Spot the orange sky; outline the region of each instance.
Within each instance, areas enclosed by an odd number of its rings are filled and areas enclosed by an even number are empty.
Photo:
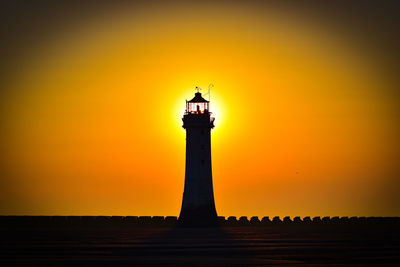
[[[185,130],[180,126],[186,99],[193,98],[195,85],[206,89],[212,82],[211,109],[216,116],[215,128],[212,132],[212,159],[215,198],[218,215],[275,216],[353,216],[400,216],[397,203],[399,192],[399,117],[396,87],[384,64],[347,35],[294,13],[238,6],[206,5],[143,7],[105,12],[42,38],[21,62],[21,67],[9,81],[7,99],[3,100],[2,155],[3,169],[0,214],[85,215],[178,215],[183,194],[185,153]],[[207,15],[193,16],[193,11]]]

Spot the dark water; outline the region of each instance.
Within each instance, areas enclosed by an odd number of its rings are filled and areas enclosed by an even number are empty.
[[[301,231],[262,227],[187,228],[183,228],[153,227],[64,227],[26,228],[22,227],[14,228],[6,227],[1,229],[0,261],[8,265],[19,264],[44,266],[86,265],[139,266],[145,265],[174,266],[214,266],[303,265],[357,266],[376,265],[400,266],[400,244],[398,231],[357,231],[325,232]]]

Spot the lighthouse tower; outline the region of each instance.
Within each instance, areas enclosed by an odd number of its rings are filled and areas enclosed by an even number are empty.
[[[183,126],[186,130],[186,154],[185,181],[182,205],[179,220],[179,225],[186,226],[210,226],[217,225],[217,214],[214,201],[211,161],[211,130],[214,126],[214,120],[209,109],[209,102],[203,98],[200,92],[196,92],[194,98],[186,102],[186,110],[183,119]]]

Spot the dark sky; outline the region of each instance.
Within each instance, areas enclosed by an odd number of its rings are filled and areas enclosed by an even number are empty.
[[[362,42],[381,58],[398,69],[400,40],[399,33],[400,20],[399,16],[400,6],[400,1],[369,1],[355,0],[349,1],[345,0],[327,1],[304,0],[298,1],[286,0],[280,1],[218,1],[227,5],[243,5],[256,6],[267,9],[281,9],[309,16],[314,19],[316,23],[330,25],[340,31],[350,32],[357,42]],[[103,12],[108,12],[113,9],[132,7],[143,4],[156,6],[163,2],[151,1],[29,1],[11,1],[1,1],[1,36],[0,53],[2,60],[2,72],[13,68],[17,59],[23,57],[24,51],[28,50],[45,35],[54,33],[71,24],[78,24],[87,18]],[[179,5],[183,2],[175,1],[169,1],[169,5]],[[194,17],[201,16],[206,18],[206,14],[196,14],[194,9]]]

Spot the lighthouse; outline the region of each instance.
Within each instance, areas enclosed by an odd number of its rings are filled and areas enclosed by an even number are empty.
[[[209,101],[203,98],[199,90],[191,101],[186,101],[186,109],[183,118],[183,127],[186,131],[186,153],[185,176],[185,183],[181,210],[178,222],[180,226],[212,226],[217,225],[217,214],[214,201],[211,160],[211,130],[214,126],[214,120],[209,109],[210,105]]]

